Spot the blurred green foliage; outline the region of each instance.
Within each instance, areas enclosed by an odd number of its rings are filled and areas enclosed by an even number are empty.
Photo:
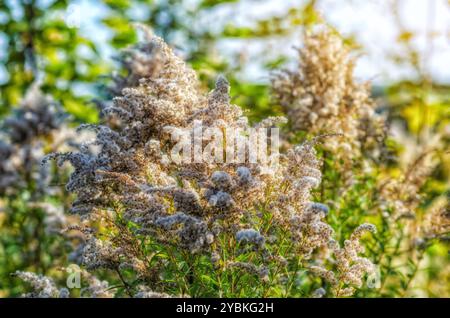
[[[33,0],[23,1],[1,1],[0,6],[0,14],[1,36],[6,39],[5,48],[6,54],[0,58],[6,72],[6,81],[0,85],[0,113],[4,114],[12,107],[18,104],[27,89],[33,81],[39,81],[44,91],[52,95],[57,100],[61,101],[66,109],[81,120],[91,122],[96,121],[97,115],[92,105],[88,103],[92,95],[91,90],[99,76],[108,72],[108,68],[101,61],[97,47],[92,41],[80,35],[76,28],[69,27],[64,19],[70,1],[59,0],[51,2],[47,5]]]

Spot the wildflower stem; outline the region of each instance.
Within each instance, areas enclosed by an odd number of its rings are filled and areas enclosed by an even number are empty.
[[[118,275],[119,278],[123,284],[124,288],[125,286],[126,293],[127,293],[129,297],[133,297],[133,292],[132,294],[131,286],[127,283],[122,274],[119,268],[116,268],[115,270]]]

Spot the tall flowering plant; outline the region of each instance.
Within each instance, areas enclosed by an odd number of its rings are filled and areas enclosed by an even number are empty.
[[[74,168],[66,189],[76,194],[71,211],[80,216],[80,222],[68,227],[65,231],[75,231],[84,237],[77,249],[78,261],[90,283],[84,295],[95,296],[162,297],[175,296],[267,297],[272,296],[350,296],[364,284],[366,277],[375,274],[375,265],[361,254],[365,251],[359,241],[364,232],[376,232],[372,224],[360,224],[343,244],[334,239],[335,230],[327,223],[328,205],[312,200],[312,194],[322,181],[321,162],[314,149],[324,138],[319,136],[271,156],[269,162],[252,161],[252,146],[274,142],[264,138],[246,139],[245,133],[252,128],[261,129],[273,128],[285,119],[272,117],[250,126],[240,107],[231,103],[229,93],[230,87],[225,77],[219,77],[214,90],[206,95],[201,89],[195,73],[159,38],[146,29],[146,41],[128,50],[126,55],[138,57],[127,62],[128,76],[116,79],[116,98],[103,104],[104,121],[103,125],[83,125],[79,128],[95,130],[96,138],[80,146],[80,151],[50,154],[45,161],[55,159],[61,165],[68,160]],[[240,160],[215,160],[210,156],[203,156],[201,160],[168,160],[177,143],[172,137],[187,132],[191,139],[182,146],[196,148],[204,154],[211,142],[210,130],[222,132],[230,130],[244,132],[236,138],[242,142],[235,144],[225,132],[216,143],[227,154],[241,151]],[[20,276],[41,290],[32,295],[57,297],[68,296],[66,291],[61,292],[49,278],[20,272]],[[109,272],[110,283],[120,282],[111,287],[92,276]],[[109,292],[95,293],[100,285]]]

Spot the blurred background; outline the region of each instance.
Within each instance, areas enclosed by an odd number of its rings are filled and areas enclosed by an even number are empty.
[[[360,81],[372,81],[372,93],[378,104],[378,111],[387,116],[392,135],[396,137],[403,153],[407,153],[432,141],[435,135],[444,136],[448,146],[450,131],[450,0],[178,0],[105,0],[99,1],[77,0],[1,0],[0,5],[0,121],[14,111],[24,100],[25,94],[34,82],[39,83],[42,90],[60,104],[71,116],[71,124],[99,122],[97,101],[107,98],[110,75],[121,68],[117,60],[119,50],[137,41],[137,35],[131,23],[139,22],[150,26],[154,32],[164,38],[198,73],[205,88],[212,88],[217,74],[225,74],[231,83],[233,103],[248,109],[250,119],[257,119],[278,113],[271,103],[270,88],[270,75],[275,69],[295,67],[298,53],[293,49],[302,45],[302,33],[319,25],[327,24],[342,36],[358,58],[355,75]],[[10,235],[3,234],[0,250],[0,294],[10,282],[1,278],[19,267],[21,260],[11,260],[22,244]],[[449,156],[443,155],[434,176],[436,180],[433,191],[442,193],[447,189],[450,165]],[[0,226],[6,221],[0,216]]]
[[[129,23],[138,21],[149,25],[197,69],[207,82],[221,72],[244,84],[234,95],[245,106],[250,106],[253,98],[264,98],[264,87],[269,81],[270,70],[295,62],[296,51],[292,47],[301,45],[300,35],[303,28],[326,22],[342,34],[360,56],[355,73],[360,80],[372,80],[375,94],[385,96],[394,104],[411,103],[416,96],[424,96],[420,91],[427,89],[426,95],[434,98],[420,101],[424,103],[434,103],[438,98],[441,104],[435,108],[448,109],[448,86],[450,82],[450,3],[446,0],[367,0],[319,0],[313,1],[291,0],[223,0],[219,1],[187,0],[181,1],[159,0],[112,0],[98,1],[4,0],[0,6],[0,84],[1,90],[0,107],[2,115],[18,103],[31,82],[40,78],[44,90],[63,103],[64,108],[81,120],[95,121],[97,116],[90,102],[94,96],[98,96],[105,78],[115,67],[114,57],[120,49],[136,41],[136,33]],[[395,96],[400,86],[409,96]]]

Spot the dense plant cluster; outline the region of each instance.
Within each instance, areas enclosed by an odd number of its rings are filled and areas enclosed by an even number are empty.
[[[145,41],[127,49],[122,56],[122,63],[128,74],[113,76],[112,99],[100,102],[103,116],[100,125],[82,124],[76,131],[66,126],[54,103],[38,94],[36,86],[14,116],[4,121],[6,136],[0,147],[0,191],[8,194],[5,211],[11,213],[16,190],[21,197],[24,186],[31,197],[23,209],[25,215],[39,208],[38,223],[30,228],[39,229],[44,224],[50,230],[40,235],[51,240],[56,252],[47,246],[51,261],[40,267],[10,266],[16,270],[12,279],[21,279],[33,288],[25,297],[331,297],[383,295],[383,291],[401,286],[391,294],[403,296],[407,293],[430,246],[441,248],[449,233],[449,198],[440,193],[425,199],[437,201],[425,214],[423,190],[436,165],[433,154],[445,147],[438,143],[435,149],[423,149],[411,166],[393,177],[389,166],[381,159],[389,155],[387,125],[384,117],[376,113],[376,104],[370,97],[369,84],[360,84],[353,77],[354,61],[340,38],[327,30],[308,34],[299,53],[298,70],[275,73],[272,80],[273,103],[280,106],[287,117],[270,117],[254,123],[249,121],[241,107],[232,103],[229,81],[220,75],[212,92],[206,92],[194,71],[160,38],[144,28]],[[207,132],[235,130],[246,132],[253,128],[267,130],[282,126],[283,147],[281,153],[272,153],[267,162],[253,162],[249,156],[255,141],[242,136],[244,160],[238,162],[217,160],[206,155],[212,136]],[[203,153],[202,160],[171,160],[172,151],[181,141],[183,146]],[[79,274],[82,286],[74,288],[64,285],[65,276],[60,267],[67,268],[76,263],[75,274]],[[237,145],[226,135],[218,143],[228,151],[237,152]],[[75,142],[74,137],[85,130],[94,132],[81,142]],[[270,141],[259,137],[255,143],[266,147]],[[66,204],[72,215],[67,215],[57,209]],[[45,183],[50,177],[58,186]],[[192,139],[184,142],[185,131]],[[60,168],[54,170],[53,159]],[[68,178],[64,189],[60,184]]]
[[[6,286],[14,284],[11,275],[11,271],[22,269],[42,271],[52,268],[57,264],[63,267],[64,263],[60,256],[65,253],[66,248],[60,239],[58,233],[70,223],[70,217],[64,214],[64,206],[69,203],[64,200],[66,192],[62,184],[64,177],[69,172],[65,169],[57,170],[52,166],[43,166],[41,162],[45,155],[57,151],[68,151],[78,148],[78,138],[73,129],[66,124],[68,117],[57,103],[40,91],[38,85],[33,85],[28,92],[23,101],[10,116],[6,117],[1,125],[0,144],[0,192],[2,196],[0,202],[2,230],[0,237],[0,241],[3,247],[0,266],[8,278],[3,281]]]
[[[299,61],[297,70],[284,70],[275,74],[272,80],[272,89],[275,101],[281,106],[289,121],[290,125],[287,135],[289,139],[296,140],[300,131],[301,137],[333,132],[340,134],[340,138],[330,138],[319,148],[325,161],[321,171],[325,175],[319,197],[329,199],[338,211],[353,211],[349,213],[338,213],[337,226],[345,219],[352,224],[369,219],[380,228],[381,232],[375,238],[378,245],[370,248],[373,259],[377,265],[381,279],[381,289],[396,288],[391,294],[403,296],[415,277],[425,249],[447,242],[448,233],[437,240],[425,235],[420,228],[429,227],[427,218],[440,219],[440,229],[448,222],[432,213],[437,209],[442,217],[442,206],[449,202],[448,193],[441,192],[426,198],[426,185],[439,167],[439,159],[446,150],[445,136],[437,133],[427,145],[418,144],[408,150],[409,157],[396,154],[392,146],[393,140],[389,133],[387,118],[377,110],[377,104],[370,97],[368,83],[360,84],[353,77],[355,61],[340,37],[328,30],[323,30],[306,36],[303,47],[299,49]],[[425,207],[424,200],[434,201],[438,207]],[[384,293],[363,291],[362,295],[379,295]],[[441,277],[448,277],[444,270]],[[446,182],[444,189],[449,189]],[[401,288],[393,286],[400,284]]]
[[[298,69],[294,71],[286,70],[278,73],[273,77],[272,84],[274,96],[290,120],[290,124],[293,131],[305,131],[311,134],[336,133],[342,134],[342,138],[332,138],[327,140],[326,146],[336,154],[352,158],[358,157],[360,150],[379,150],[384,140],[384,125],[383,118],[375,113],[375,103],[370,97],[370,87],[368,83],[358,83],[353,77],[355,62],[353,58],[340,37],[325,30],[305,37],[304,47],[298,49],[299,56]],[[381,154],[376,152],[375,157]]]

